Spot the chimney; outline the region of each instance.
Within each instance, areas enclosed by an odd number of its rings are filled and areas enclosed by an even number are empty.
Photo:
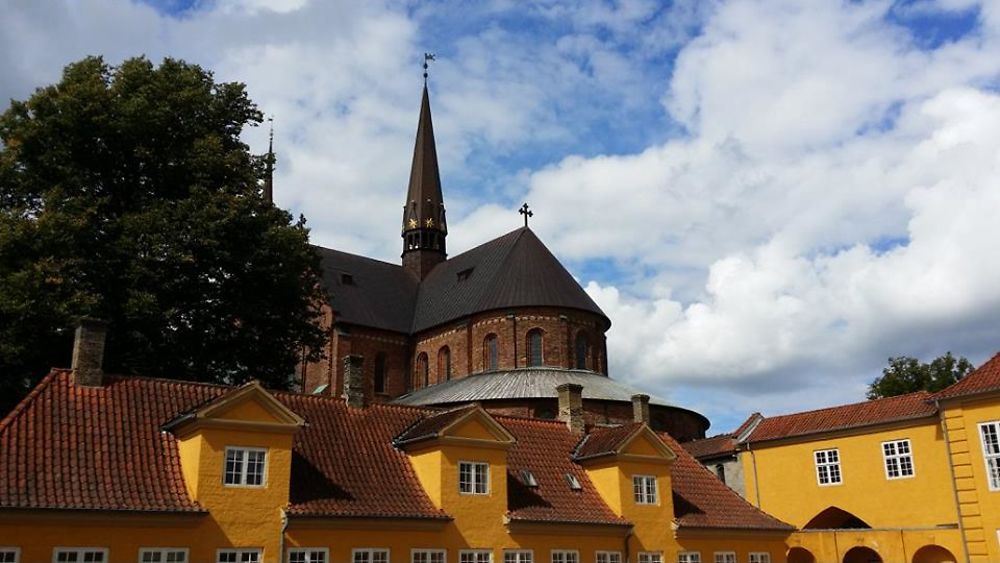
[[[556,387],[558,397],[559,419],[565,423],[572,433],[582,433],[584,430],[584,422],[583,415],[582,394],[583,386],[578,384],[570,383],[564,383]]]
[[[82,318],[76,328],[71,366],[74,374],[75,383],[80,386],[101,387],[103,383],[103,360],[107,329],[107,323],[98,319]]]
[[[343,395],[348,406],[352,408],[365,408],[367,404],[365,389],[365,381],[363,367],[364,356],[353,354],[344,357],[344,390]]]
[[[631,398],[633,409],[634,422],[650,423],[649,395],[643,394],[634,394]]]

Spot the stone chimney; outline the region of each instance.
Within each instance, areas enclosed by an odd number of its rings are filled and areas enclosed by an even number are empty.
[[[71,366],[74,374],[74,380],[77,385],[93,387],[101,387],[103,383],[103,360],[107,329],[107,323],[98,319],[82,318],[76,328]]]
[[[633,412],[634,422],[650,423],[650,414],[649,403],[650,399],[649,395],[643,394],[636,394],[631,397]]]
[[[365,381],[363,367],[363,356],[351,354],[344,357],[344,387],[343,396],[348,406],[352,408],[364,408],[368,405],[365,390]]]
[[[582,394],[583,386],[578,384],[570,383],[565,383],[556,387],[558,397],[559,419],[565,423],[572,433],[582,433],[585,428],[583,414]]]

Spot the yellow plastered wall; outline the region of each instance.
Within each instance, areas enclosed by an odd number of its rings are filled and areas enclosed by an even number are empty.
[[[827,435],[816,439],[752,446],[752,450],[740,453],[744,470],[747,499],[775,517],[801,528],[815,516],[829,507],[837,507],[858,517],[874,528],[927,527],[958,523],[944,440],[937,418],[927,418],[918,423],[890,428],[873,428],[853,434]],[[916,474],[911,478],[887,479],[882,451],[883,441],[910,439]],[[824,486],[818,485],[813,452],[833,448],[839,449],[842,484]]]

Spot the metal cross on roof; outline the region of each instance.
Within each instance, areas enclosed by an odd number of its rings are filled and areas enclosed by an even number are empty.
[[[533,216],[533,212],[529,210],[529,206],[525,202],[519,210],[519,214],[522,214],[524,217],[524,224],[526,228],[528,225],[528,219]]]

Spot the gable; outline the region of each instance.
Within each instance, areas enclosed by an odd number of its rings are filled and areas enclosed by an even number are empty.
[[[649,460],[666,461],[672,461],[677,457],[674,451],[650,430],[648,426],[643,425],[640,430],[627,439],[621,447],[619,451],[623,457],[627,457],[644,458]]]
[[[163,429],[172,431],[179,436],[186,436],[200,429],[208,427],[289,433],[296,431],[306,423],[301,417],[289,409],[268,392],[262,388],[258,382],[254,381],[218,397],[201,406],[193,411],[176,418],[164,425]]]
[[[446,431],[441,434],[444,435],[459,438],[465,438],[477,440],[496,441],[503,441],[506,439],[502,435],[498,436],[496,430],[487,426],[479,417],[470,417],[460,421]]]

